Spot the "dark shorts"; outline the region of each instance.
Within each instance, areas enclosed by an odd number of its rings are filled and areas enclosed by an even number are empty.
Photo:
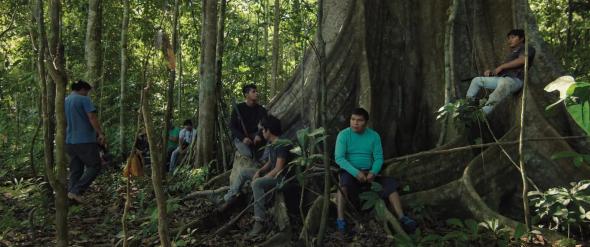
[[[353,176],[345,170],[339,170],[339,183],[341,187],[345,187],[347,191],[348,195],[350,199],[356,200],[358,194],[361,190],[364,191],[370,190],[370,183],[361,183]],[[378,175],[374,181],[382,186],[383,190],[379,193],[381,197],[386,201],[389,195],[397,191],[398,185],[395,179],[391,177],[384,176]]]

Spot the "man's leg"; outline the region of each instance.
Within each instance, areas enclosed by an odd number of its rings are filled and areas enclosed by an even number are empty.
[[[73,191],[73,190],[75,186],[78,182],[84,171],[84,164],[83,164],[81,159],[77,156],[76,151],[77,153],[77,145],[75,144],[67,144],[66,147],[67,152],[70,157],[69,171],[69,175],[68,192],[70,192],[78,195],[80,191]]]
[[[337,216],[336,225],[339,232],[344,233],[346,229],[346,222],[344,218],[344,214],[346,205],[346,201],[352,197],[350,196],[356,196],[356,193],[360,185],[356,178],[344,170],[339,170],[339,183],[340,189],[337,194]]]
[[[466,94],[466,98],[474,98],[478,93],[481,88],[491,89],[495,89],[497,87],[498,79],[502,78],[500,77],[476,77],[472,79],[472,80],[468,90]]]
[[[378,176],[376,182],[382,185],[383,190],[381,194],[381,197],[388,200],[390,206],[393,207],[393,210],[402,224],[404,228],[408,233],[412,233],[415,231],[417,224],[415,221],[404,214],[403,209],[399,195],[397,191],[398,185],[396,181],[392,177]]]
[[[265,191],[270,189],[274,187],[277,183],[277,178],[272,178],[262,177],[255,180],[251,183],[254,199],[254,219],[257,221],[263,221],[265,217],[265,206],[266,198],[264,197]]]
[[[79,144],[80,146],[81,152],[79,156],[86,168],[82,176],[77,183],[74,188],[75,194],[80,194],[89,188],[89,187],[99,174],[101,169],[101,165],[98,145],[94,143],[92,144]]]
[[[178,147],[172,152],[171,157],[169,169],[169,172],[174,172],[179,153],[180,153],[180,147]]]
[[[257,170],[254,168],[242,168],[240,172],[236,178],[230,185],[228,192],[224,195],[224,199],[226,202],[237,195],[240,191],[242,186],[246,181],[251,180],[251,179]]]
[[[487,102],[486,106],[483,107],[483,111],[488,114],[492,111],[496,104],[497,104],[502,100],[511,94],[519,90],[522,86],[522,81],[513,78],[507,77],[501,77],[498,81],[497,86],[493,92],[491,93]]]
[[[255,223],[251,231],[248,235],[253,236],[257,235],[262,232],[263,228],[263,222],[265,218],[266,209],[265,208],[266,199],[265,195],[265,191],[270,189],[277,185],[277,178],[272,178],[262,177],[254,180],[251,184],[254,198],[254,217]]]

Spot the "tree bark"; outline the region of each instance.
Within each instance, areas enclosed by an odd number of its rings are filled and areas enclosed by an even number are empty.
[[[203,79],[200,85],[199,96],[199,106],[197,134],[197,158],[194,163],[195,166],[200,167],[208,164],[214,159],[215,135],[215,121],[217,113],[216,83],[215,78],[215,58],[217,38],[217,2],[213,0],[205,0],[204,10],[205,14],[205,19],[203,23],[204,35],[204,44],[201,44],[204,59],[201,63]]]
[[[123,0],[124,9],[123,12],[123,17],[121,29],[120,53],[121,53],[120,81],[120,98],[119,127],[120,156],[125,157],[127,153],[127,148],[125,134],[126,120],[125,122],[126,105],[125,101],[126,101],[127,94],[126,90],[127,86],[126,86],[128,62],[127,50],[128,46],[128,36],[129,18],[130,5],[129,0]]]
[[[436,120],[435,112],[445,100],[444,67],[444,35],[449,17],[447,11],[452,1],[423,1],[381,0],[365,5],[363,13],[358,1],[324,0],[329,8],[322,33],[326,41],[326,67],[328,103],[330,107],[326,110],[328,131],[332,144],[337,131],[348,126],[348,112],[357,105],[361,87],[360,71],[364,51],[369,61],[371,95],[370,99],[372,128],[380,133],[385,157],[390,158],[432,149],[441,150],[468,145],[473,142],[474,136],[470,133],[449,134],[447,144],[435,147],[442,127]],[[521,105],[517,103],[526,95],[524,139],[584,135],[583,131],[571,118],[563,106],[548,114],[544,114],[544,108],[556,99],[543,90],[544,85],[562,74],[562,70],[539,35],[535,20],[524,1],[500,0],[491,9],[489,0],[464,1],[456,14],[452,63],[455,69],[455,78],[469,78],[497,65],[505,54],[505,33],[515,26],[530,30],[526,39],[536,48],[536,60],[529,72],[528,90],[511,96],[499,103],[489,117],[492,131],[483,130],[482,142],[490,142],[492,133],[502,141],[518,141]],[[438,155],[409,158],[402,161],[386,160],[381,174],[393,176],[412,190],[402,199],[406,204],[421,198],[428,199],[427,205],[438,209],[436,213],[447,217],[462,216],[483,219],[489,216],[501,216],[507,219],[523,219],[522,202],[520,173],[497,146],[445,154],[444,158]],[[588,141],[567,139],[541,143],[529,142],[525,143],[524,155],[528,176],[543,190],[551,187],[567,185],[571,181],[589,177],[590,171],[587,167],[575,168],[570,162],[550,159],[555,152],[570,150],[586,153],[590,150]],[[301,104],[311,105],[307,97],[317,90],[315,84],[302,82],[303,77],[298,70],[269,105],[269,113],[279,117],[286,128],[285,135],[291,137],[308,122],[313,122],[314,111],[301,112]],[[318,80],[319,63],[315,59],[304,59],[305,63],[298,67],[305,71],[306,82]],[[361,27],[367,32],[364,46],[355,45],[355,29]],[[504,147],[514,161],[518,155],[517,147]],[[469,86],[459,83],[458,88],[464,90]],[[507,221],[510,226],[516,226],[516,220]],[[464,189],[454,191],[455,185]],[[307,50],[307,58],[314,54]],[[479,137],[478,129],[472,130]]]
[[[88,0],[88,13],[85,46],[85,55],[87,68],[85,78],[93,87],[96,93],[101,85],[99,83],[101,75],[101,66],[102,50],[101,46],[102,26],[102,4],[101,0]]]
[[[271,91],[270,89],[271,96],[274,96],[280,88],[280,80],[279,76],[280,72],[280,56],[279,52],[280,40],[280,34],[279,30],[281,14],[280,11],[280,0],[274,0],[274,11],[273,30],[272,53],[272,70],[271,75],[272,73]]]
[[[151,110],[149,103],[149,96],[150,82],[148,82],[147,87],[142,92],[142,111],[145,128],[148,140],[152,164],[151,173],[152,171],[152,183],[154,190],[158,212],[158,232],[160,240],[160,244],[165,247],[170,247],[171,245],[169,234],[168,220],[167,215],[167,199],[162,187],[162,171],[160,167],[162,163],[162,153],[157,143],[162,143],[158,141],[159,136],[153,126]]]

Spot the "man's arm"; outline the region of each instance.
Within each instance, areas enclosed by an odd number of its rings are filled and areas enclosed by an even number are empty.
[[[104,146],[105,138],[104,134],[102,130],[96,114],[95,112],[87,112],[87,115],[90,123],[98,135],[98,143]]]
[[[338,165],[352,175],[356,177],[358,176],[359,172],[359,170],[352,165],[345,157],[347,149],[346,140],[346,136],[341,134],[344,132],[341,132],[337,137],[335,151],[335,160]]]
[[[238,139],[242,142],[245,137],[245,136],[244,132],[243,134],[241,128],[241,124],[236,112],[235,108],[238,108],[237,104],[232,111],[230,119],[230,123],[229,126],[233,137]]]
[[[383,163],[384,159],[383,158],[383,153],[381,141],[380,137],[377,133],[376,135],[376,139],[373,143],[373,163],[370,172],[371,173],[375,175],[379,174],[381,170]]]
[[[179,134],[179,144],[178,142],[180,149],[180,150],[184,150],[183,146],[184,142],[184,135],[186,131],[184,130],[186,129],[182,129]]]
[[[268,160],[265,164],[265,165],[261,167],[261,168],[257,170],[252,179],[253,180],[254,180],[259,177],[260,177],[260,173],[262,173],[269,169],[270,165],[270,160]]]
[[[280,157],[282,158],[277,158],[275,167],[269,172],[265,175],[265,177],[272,178],[276,177],[285,167],[286,163],[286,158],[284,158]]]
[[[506,63],[502,64],[499,66],[494,70],[494,74],[497,75],[503,71],[503,70],[521,67],[522,66],[524,66],[525,62],[525,58],[524,54],[521,54],[519,57]]]

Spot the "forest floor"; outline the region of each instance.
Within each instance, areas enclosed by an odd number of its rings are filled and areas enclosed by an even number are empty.
[[[187,182],[187,177],[174,177],[175,181],[167,181],[169,222],[172,242],[176,246],[252,246],[263,242],[275,233],[272,226],[266,228],[266,233],[253,239],[247,236],[253,224],[252,213],[248,212],[226,233],[220,236],[213,234],[216,230],[238,214],[243,207],[232,210],[223,215],[215,215],[214,210],[217,206],[206,198],[187,200],[179,199],[191,192],[191,188],[204,181],[193,174],[193,182]],[[53,226],[54,210],[52,199],[48,201],[47,190],[48,186],[39,178],[11,181],[0,185],[0,246],[49,246],[55,244],[55,231]],[[86,193],[82,204],[70,203],[69,208],[68,226],[71,246],[122,246],[123,231],[121,221],[125,202],[126,182],[118,169],[110,168],[104,170]],[[131,246],[157,246],[159,242],[157,227],[157,213],[151,181],[148,177],[133,179],[131,185],[131,204],[127,220]],[[326,240],[326,246],[392,246],[394,241],[386,236],[381,223],[377,223],[372,216],[367,216],[367,223],[355,228],[356,233],[343,239],[333,227],[334,217],[329,218]],[[292,241],[286,245],[296,246],[302,224],[299,214],[290,212],[291,231]],[[194,227],[178,233],[180,228],[196,221]]]

